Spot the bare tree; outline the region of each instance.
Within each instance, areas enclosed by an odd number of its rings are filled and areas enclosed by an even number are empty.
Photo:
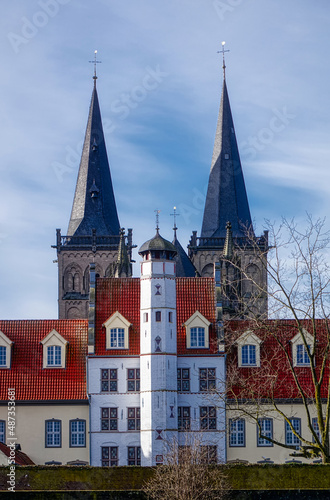
[[[185,435],[185,444],[181,447],[176,439],[173,440],[167,444],[167,451],[164,458],[164,465],[160,465],[155,468],[153,476],[145,485],[143,490],[146,494],[148,498],[158,500],[196,500],[223,499],[228,488],[223,471],[215,465],[217,461],[216,454],[216,446],[205,445],[201,436],[197,433],[186,432]]]
[[[324,463],[330,463],[329,438],[330,404],[330,267],[328,261],[330,253],[330,234],[325,229],[325,221],[320,219],[315,221],[308,215],[306,224],[302,230],[295,221],[283,220],[279,228],[268,222],[270,247],[268,262],[253,235],[247,235],[249,248],[254,248],[254,262],[268,271],[268,287],[252,277],[234,256],[226,262],[240,273],[240,279],[250,282],[253,293],[247,302],[245,297],[238,297],[248,319],[244,321],[229,321],[225,328],[228,352],[227,393],[227,407],[254,420],[259,427],[259,436],[279,446],[300,451],[296,455],[308,458],[320,457]],[[248,330],[255,333],[260,340],[260,368],[238,367],[237,350],[237,339]],[[290,445],[273,436],[263,435],[259,419],[270,413],[284,419],[299,443]],[[290,400],[301,403],[308,425],[308,433],[294,427],[288,407],[279,403]],[[263,294],[268,294],[270,320],[257,314],[258,309],[254,305]],[[296,335],[296,343],[301,346],[298,354],[294,352],[292,340]]]

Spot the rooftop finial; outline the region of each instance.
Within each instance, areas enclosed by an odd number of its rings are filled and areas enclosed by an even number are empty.
[[[159,218],[160,210],[156,209],[158,210],[154,210],[154,211],[156,214],[156,229],[158,235],[159,233]]]
[[[225,79],[225,71],[226,67],[225,62],[225,52],[229,52],[229,50],[225,50],[224,47],[226,42],[224,40],[222,43],[222,50],[220,51],[218,51],[218,53],[222,53],[223,57],[223,69],[224,81]]]
[[[174,234],[174,238],[176,238],[177,225],[176,224],[176,217],[180,215],[181,214],[176,213],[176,207],[173,207],[173,214],[169,214],[174,217],[174,228],[173,226]]]
[[[95,50],[94,53],[94,60],[88,62],[95,64],[94,65],[94,77],[93,75],[94,82],[94,86],[96,86],[96,81],[97,77],[96,72],[96,65],[97,63],[101,63],[101,61],[97,60],[96,56],[97,54],[97,50]]]

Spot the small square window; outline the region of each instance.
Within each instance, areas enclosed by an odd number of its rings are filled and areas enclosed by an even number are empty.
[[[177,390],[180,392],[190,392],[190,369],[188,368],[178,368],[177,371]]]
[[[117,446],[113,446],[111,447],[101,447],[101,458],[102,466],[118,466],[118,448]]]
[[[130,392],[139,392],[140,390],[140,369],[127,369],[127,391]]]
[[[117,392],[118,388],[118,386],[117,369],[101,369],[101,392]]]

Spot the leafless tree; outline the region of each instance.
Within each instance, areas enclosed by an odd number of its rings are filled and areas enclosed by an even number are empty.
[[[330,463],[329,438],[330,406],[330,373],[329,369],[330,353],[330,234],[325,229],[325,220],[315,220],[307,214],[307,222],[302,229],[294,220],[288,221],[284,219],[279,226],[268,223],[270,247],[268,263],[254,236],[247,234],[249,248],[253,250],[253,260],[267,271],[268,281],[267,287],[249,274],[246,269],[235,256],[235,250],[232,258],[227,260],[227,264],[234,267],[240,274],[240,280],[249,281],[253,292],[248,301],[244,297],[237,297],[248,320],[230,321],[226,324],[226,338],[229,357],[227,377],[227,403],[229,407],[255,421],[259,428],[260,437],[282,447],[297,450],[297,445],[291,446],[274,437],[272,439],[262,434],[259,418],[271,412],[286,421],[292,432],[300,442],[298,455],[308,458],[320,457],[324,463]],[[237,361],[237,340],[242,333],[248,330],[254,332],[261,340],[260,352],[261,364],[259,368],[249,368],[239,369]],[[282,393],[285,401],[292,400],[301,403],[308,423],[308,433],[299,432],[292,424],[289,412],[285,410],[285,405],[280,405]],[[304,366],[297,366],[290,340],[297,334],[299,343],[303,346]],[[269,319],[259,314],[256,305],[260,297],[264,294],[268,295]],[[317,420],[317,425],[313,424],[313,418]]]
[[[197,433],[187,432],[185,435],[185,444],[181,447],[176,439],[168,443],[163,465],[159,465],[155,468],[153,476],[144,486],[144,491],[148,498],[158,500],[197,500],[220,499],[224,498],[228,488],[223,471],[216,464],[216,455],[213,454],[215,447],[205,445],[201,436]]]

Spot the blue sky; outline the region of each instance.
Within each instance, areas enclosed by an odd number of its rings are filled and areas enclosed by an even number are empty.
[[[154,209],[160,209],[161,235],[172,239],[173,206],[177,206],[180,242],[186,247],[193,229],[200,232],[222,84],[221,41],[226,40],[227,84],[250,204],[258,235],[262,232],[265,219],[279,220],[281,216],[303,218],[306,210],[316,216],[327,216],[330,208],[330,160],[329,77],[330,7],[328,1],[285,0],[123,0],[15,0],[3,4],[0,23],[2,75],[0,86],[1,128],[0,265],[0,318],[57,318],[57,269],[54,245],[56,227],[66,234],[72,203],[91,94],[94,50],[98,49],[98,91],[120,224],[133,229],[134,242],[139,246],[154,234]]]

